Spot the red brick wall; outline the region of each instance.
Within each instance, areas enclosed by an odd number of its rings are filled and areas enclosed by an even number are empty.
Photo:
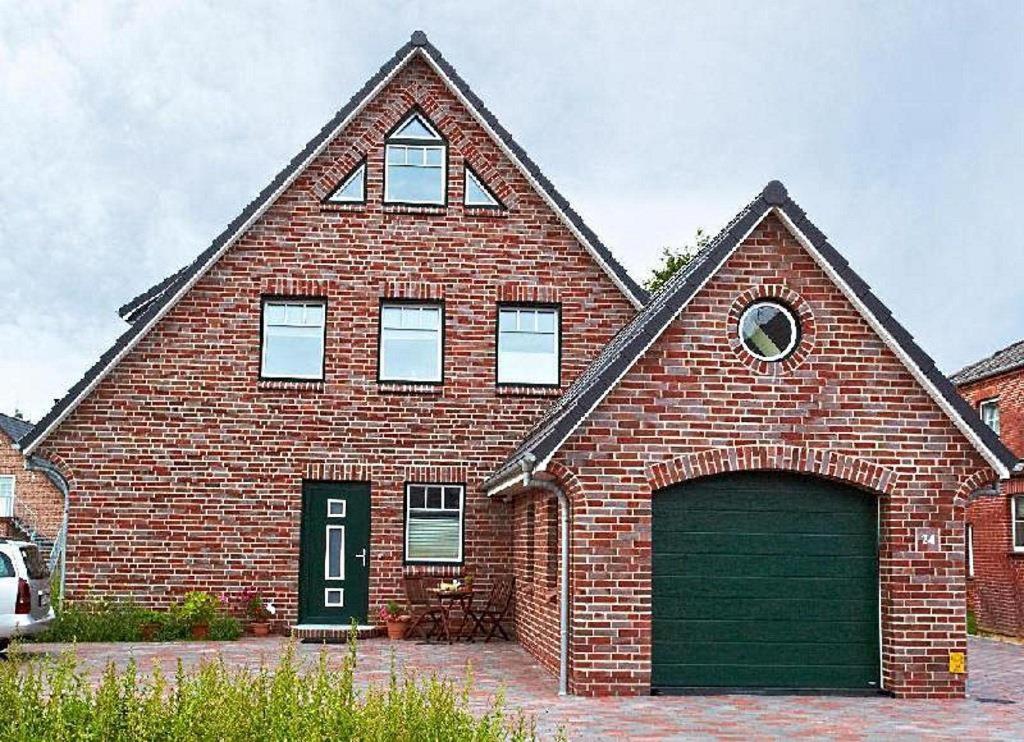
[[[482,578],[511,569],[509,507],[487,499],[478,488],[560,390],[495,389],[495,326],[499,299],[553,301],[562,303],[562,380],[567,385],[634,311],[623,295],[426,65],[417,60],[400,73],[225,256],[92,393],[45,444],[45,451],[67,469],[73,487],[68,548],[68,598],[109,595],[165,606],[190,588],[224,594],[255,587],[269,591],[289,622],[296,618],[301,484],[304,477],[372,482],[371,610],[399,594],[403,549],[403,484],[409,480],[458,481],[467,483],[466,566]],[[435,296],[445,301],[444,385],[440,388],[385,385],[377,383],[378,303],[388,296]],[[325,383],[259,382],[260,296],[266,294],[320,294],[328,299]],[[448,208],[413,208],[382,205],[383,134],[419,104],[450,143]],[[321,207],[320,201],[365,153],[369,162],[367,205]],[[463,161],[468,161],[509,208],[503,213],[462,207]]]
[[[558,511],[557,500],[551,493],[535,491],[514,499],[513,528],[514,573],[516,578],[516,632],[518,641],[540,661],[554,675],[559,671],[559,556]],[[533,502],[533,539],[529,539],[528,515]]]
[[[1015,481],[1001,486],[999,495],[982,495],[972,499],[967,506],[966,519],[973,526],[974,577],[968,579],[968,605],[977,618],[979,628],[984,631],[1024,637],[1024,553],[1012,551],[1011,492],[1024,492],[1024,488]],[[1000,412],[1000,438],[1018,456],[1024,453],[1024,369],[961,386],[960,393],[976,408],[981,401],[998,397]]]
[[[15,515],[25,522],[31,524],[43,535],[52,539],[56,537],[63,518],[63,496],[42,472],[26,470],[24,459],[12,446],[11,440],[4,433],[0,432],[0,475],[13,475],[15,479]],[[11,531],[11,535],[18,535],[15,531]]]
[[[825,275],[773,216],[756,230],[568,442],[553,463],[570,493],[573,523],[572,689],[581,695],[646,693],[650,679],[651,492],[674,481],[727,470],[784,468],[820,473],[881,491],[881,597],[883,687],[901,696],[960,696],[966,679],[947,672],[949,651],[966,651],[963,506],[965,482],[991,475],[984,461]],[[735,345],[737,309],[762,292],[780,294],[800,312],[805,330],[800,351],[773,373],[761,373]],[[941,545],[930,553],[915,549],[917,528],[938,528]]]

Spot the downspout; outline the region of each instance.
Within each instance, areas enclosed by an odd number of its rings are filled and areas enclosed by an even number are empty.
[[[62,522],[56,543],[60,549],[60,571],[59,600],[62,604],[65,592],[66,570],[66,551],[67,533],[69,518],[69,486],[64,476],[51,462],[38,456],[33,455],[25,457],[25,467],[29,470],[43,472],[57,487],[63,495],[63,509]]]
[[[569,569],[570,565],[569,538],[569,500],[562,488],[552,482],[532,479],[531,474],[532,464],[536,459],[530,454],[521,462],[524,485],[547,491],[555,495],[558,503],[560,528],[560,644],[559,667],[559,695],[563,696],[568,694],[569,610]]]

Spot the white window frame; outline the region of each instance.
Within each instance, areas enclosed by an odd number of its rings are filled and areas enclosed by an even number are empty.
[[[495,377],[497,385],[551,387],[559,387],[561,382],[561,307],[556,305],[531,304],[498,304],[498,323],[496,333],[496,360]],[[553,381],[540,382],[503,378],[501,372],[502,333],[501,326],[501,316],[503,312],[516,312],[549,313],[553,314],[555,319],[553,333],[519,330],[511,331],[529,334],[553,335],[555,360],[555,376]]]
[[[347,511],[347,500],[342,499],[331,498],[327,500],[327,513],[326,517],[331,518],[342,518],[346,517]],[[340,513],[331,513],[332,506],[341,504]]]
[[[1024,545],[1017,545],[1017,537],[1018,529],[1024,529],[1024,495],[1016,495],[1011,498],[1011,544],[1013,552],[1024,552]]]
[[[472,208],[491,208],[489,209],[501,208],[501,204],[497,198],[485,184],[481,178],[467,164],[464,169],[465,175],[463,193],[463,204]],[[468,184],[472,180],[480,190],[486,195],[489,200],[484,202],[474,201],[470,201]]]
[[[974,549],[973,538],[974,530],[972,524],[966,524],[966,540],[967,562],[967,577],[975,577],[974,554]]]
[[[264,297],[261,302],[261,338],[260,361],[260,378],[272,380],[277,379],[323,380],[325,378],[326,350],[327,303],[325,299],[306,298]],[[320,369],[317,374],[303,375],[269,375],[266,370],[268,326],[268,308],[272,306],[278,306],[289,307],[300,306],[304,308],[314,306],[322,308],[323,323],[321,327],[321,338]],[[276,327],[287,327],[291,326],[306,327],[311,327],[315,325],[294,325],[286,323],[272,323]]]
[[[433,137],[404,137],[394,134],[385,142],[384,165],[384,203],[390,204],[434,205],[442,206],[447,204],[448,177],[448,162],[447,143],[421,113],[414,112],[402,120],[401,124],[395,128],[394,132],[400,132],[414,117],[431,133]],[[441,191],[440,200],[415,200],[394,198],[391,193],[390,183],[391,153],[399,148],[404,149],[404,163],[395,167],[419,167],[439,170],[441,178]],[[440,152],[440,165],[428,165],[426,154],[428,150],[436,150]],[[409,162],[409,151],[422,152],[421,163]]]
[[[1001,419],[1001,414],[998,397],[994,397],[982,400],[978,404],[978,413],[984,423],[998,435],[1000,435]],[[990,421],[986,420],[986,410],[994,410],[995,426],[992,425]]]
[[[365,160],[353,169],[349,174],[331,193],[325,200],[327,203],[354,204],[365,203],[366,199],[366,162]],[[341,195],[350,184],[362,174],[362,187],[359,196],[355,198],[349,197],[342,197]]]
[[[345,578],[345,561],[346,529],[344,525],[329,524],[325,528],[324,571],[324,579],[330,581],[343,581]],[[339,531],[341,535],[341,545],[339,561],[340,574],[336,576],[330,574],[330,535],[332,531]]]
[[[0,517],[13,517],[14,513],[14,507],[16,492],[16,487],[17,481],[15,475],[0,475],[0,481],[10,482],[10,495],[6,496],[0,497]]]
[[[414,302],[406,301],[386,300],[381,303],[379,313],[378,362],[379,367],[378,378],[380,382],[395,383],[426,384],[442,384],[444,377],[444,340],[445,308],[442,303],[434,302]],[[392,330],[400,332],[404,329],[415,329],[422,332],[422,328],[386,328],[384,319],[387,308],[430,310],[436,311],[438,315],[436,360],[437,364],[437,375],[433,378],[407,378],[400,376],[391,376],[386,374],[385,330]]]
[[[460,564],[464,563],[465,513],[465,488],[464,484],[427,482],[406,483],[405,491],[404,514],[404,560],[406,564]],[[409,534],[411,509],[411,495],[413,488],[426,488],[428,487],[459,488],[459,500],[458,519],[459,529],[457,558],[451,559],[433,559],[409,558]],[[439,510],[436,508],[423,507],[416,510]],[[443,493],[441,511],[450,510],[444,507]]]
[[[338,587],[329,587],[324,589],[324,607],[337,608],[344,607],[344,588]],[[340,601],[336,602],[331,602],[329,598],[330,594],[335,592],[339,594]]]
[[[741,346],[745,352],[755,359],[767,362],[776,362],[786,359],[795,349],[800,340],[800,326],[796,314],[792,309],[778,301],[763,299],[757,299],[748,306],[741,314],[737,330]],[[747,317],[758,308],[769,305],[779,309],[790,325],[791,337],[788,345],[777,354],[770,356],[764,356],[754,351],[749,348],[743,335],[743,330]]]

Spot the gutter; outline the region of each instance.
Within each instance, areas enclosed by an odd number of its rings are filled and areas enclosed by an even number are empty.
[[[569,568],[570,564],[569,541],[569,500],[563,489],[552,482],[544,480],[532,480],[529,468],[536,459],[529,453],[528,457],[521,462],[523,473],[523,485],[547,491],[555,495],[558,503],[559,511],[560,533],[560,637],[559,664],[559,696],[568,695],[569,584]]]

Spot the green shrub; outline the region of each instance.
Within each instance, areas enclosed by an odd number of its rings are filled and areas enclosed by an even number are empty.
[[[977,635],[978,633],[977,619],[974,613],[968,610],[967,615],[967,633],[970,635]]]
[[[188,671],[180,663],[172,681],[155,672],[151,677],[140,676],[133,662],[120,672],[110,664],[97,684],[90,681],[69,653],[58,658],[0,663],[0,707],[3,711],[4,739],[31,740],[103,740],[118,741],[232,740],[520,740],[536,738],[533,726],[521,715],[510,716],[504,711],[501,693],[481,714],[469,711],[470,676],[462,688],[434,676],[419,682],[409,675],[400,678],[393,667],[389,684],[357,691],[354,682],[356,660],[354,636],[340,668],[329,666],[325,652],[313,668],[301,670],[289,646],[276,668],[230,670],[220,661],[209,661]]]
[[[56,609],[56,619],[46,631],[34,640],[44,642],[144,642],[143,627],[147,624],[155,624],[157,629],[152,641],[171,641],[189,639],[191,627],[203,619],[210,625],[210,639],[226,641],[238,639],[244,633],[238,619],[218,612],[219,603],[217,599],[204,593],[189,593],[181,606],[169,611],[155,611],[127,602],[94,601],[89,603],[64,605]]]

